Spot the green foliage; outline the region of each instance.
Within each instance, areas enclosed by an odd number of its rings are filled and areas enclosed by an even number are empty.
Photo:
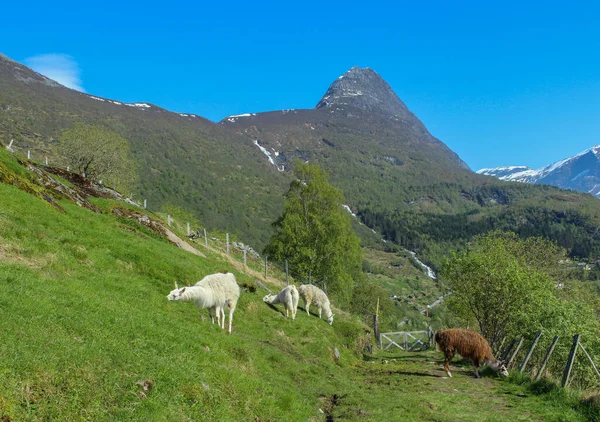
[[[373,315],[375,315],[377,303],[379,303],[380,327],[392,325],[390,320],[397,320],[398,316],[394,312],[394,304],[389,296],[389,291],[380,284],[365,277],[354,286],[352,294],[351,307],[352,312],[361,318],[364,323],[369,325],[373,325]]]
[[[138,179],[136,166],[130,152],[128,141],[116,133],[100,125],[87,125],[78,122],[70,129],[62,132],[59,144],[59,151],[66,165],[70,166],[73,170],[93,180],[102,180],[104,184],[123,190],[136,185]]]
[[[207,311],[198,312],[193,303],[168,303],[165,298],[174,280],[190,285],[203,275],[231,268],[241,285],[251,284],[256,277],[236,270],[231,261],[208,249],[204,259],[186,252],[145,232],[142,226],[127,223],[110,212],[117,202],[96,198],[92,202],[105,212],[96,214],[61,198],[60,205],[66,212],[60,213],[21,189],[0,182],[0,331],[3,335],[0,344],[0,419],[14,421],[70,420],[127,421],[152,420],[184,421],[195,420],[275,420],[443,420],[505,421],[529,418],[536,420],[583,420],[578,408],[547,400],[543,395],[527,394],[526,386],[510,385],[497,377],[476,381],[460,372],[453,379],[441,379],[440,352],[413,353],[383,352],[358,360],[365,338],[364,326],[343,312],[332,326],[301,311],[294,322],[281,316],[281,312],[262,303],[262,294],[243,291],[234,317],[233,334],[228,335],[207,320]],[[17,169],[13,158],[5,167]],[[0,163],[6,158],[0,151]]]
[[[582,283],[573,277],[575,272],[570,261],[566,259],[566,251],[555,244],[540,238],[519,239],[514,233],[492,232],[484,236],[477,236],[467,251],[451,254],[440,275],[452,293],[448,298],[449,311],[464,325],[478,326],[481,332],[492,344],[505,339],[525,337],[526,343],[530,345],[537,330],[544,332],[530,361],[531,368],[539,367],[545,351],[556,334],[560,339],[554,351],[554,357],[547,366],[547,375],[555,379],[560,378],[570,349],[572,336],[579,333],[587,350],[594,356],[600,356],[598,313],[600,309],[599,299],[592,285]],[[584,355],[580,353],[577,357],[571,385],[586,389],[600,384]],[[524,351],[516,359],[522,359]]]
[[[359,241],[352,229],[350,217],[343,209],[343,195],[339,190],[330,185],[325,172],[316,165],[303,163],[296,161],[294,172],[296,178],[285,195],[284,213],[273,225],[276,231],[265,251],[268,255],[281,262],[287,259],[292,269],[307,281],[310,274],[311,280],[322,285],[326,283],[328,292],[337,299],[337,304],[343,306],[349,304],[353,286],[361,277],[362,252],[360,248]]]
[[[542,266],[545,261],[557,262],[560,255],[556,247],[552,243],[539,239],[524,241],[511,233],[494,232],[487,235],[476,237],[468,250],[458,253],[452,253],[442,269],[441,276],[452,293],[448,300],[451,311],[466,322],[476,323],[484,336],[491,342],[499,341],[502,337],[519,334],[525,326],[534,331],[547,317],[547,312],[557,304],[554,292],[556,285]]]

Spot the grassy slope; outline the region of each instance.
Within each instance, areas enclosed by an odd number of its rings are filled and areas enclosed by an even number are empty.
[[[58,201],[67,213],[62,214],[41,199],[0,182],[0,418],[14,420],[325,420],[325,412],[344,419],[378,420],[408,416],[408,420],[489,420],[497,407],[505,419],[549,420],[541,407],[529,408],[534,399],[499,394],[506,388],[522,391],[493,378],[480,382],[460,374],[453,380],[423,376],[419,373],[442,375],[432,355],[389,364],[365,362],[357,357],[355,343],[362,332],[360,324],[340,315],[333,326],[299,311],[296,321],[285,320],[280,311],[262,303],[263,292],[243,292],[234,320],[233,335],[227,335],[206,319],[200,321],[193,303],[170,303],[165,299],[173,280],[189,283],[220,269],[232,269],[242,284],[255,279],[234,269],[240,267],[209,251],[204,259],[180,250],[134,224],[125,224],[108,213],[98,215],[64,200]],[[335,363],[329,350],[340,349],[342,359]],[[110,201],[94,201],[106,211],[114,204]],[[148,392],[140,386],[146,379],[153,384]],[[1,151],[0,161],[10,160]]]

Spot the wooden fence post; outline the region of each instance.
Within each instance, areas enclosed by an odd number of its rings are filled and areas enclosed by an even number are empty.
[[[559,336],[555,336],[550,346],[549,347],[538,372],[536,375],[535,380],[539,380],[547,364],[554,349],[559,338]]]
[[[380,349],[382,348],[380,333],[379,329],[378,316],[379,302],[379,298],[378,298],[376,310],[376,312],[374,316],[374,333],[377,347]]]
[[[506,336],[504,336],[501,341],[498,347],[495,349],[496,353],[496,354],[500,353],[505,342],[506,338]]]
[[[228,257],[230,252],[229,249],[229,235],[230,234],[226,233],[226,253]]]
[[[171,226],[171,217],[168,213],[167,220],[168,226]]]
[[[289,274],[288,265],[288,261],[286,258],[285,263],[286,279],[286,283],[289,287]]]
[[[186,223],[187,231],[187,236],[189,237],[191,232],[190,231],[190,223],[188,223],[190,222]]]
[[[567,364],[564,371],[561,385],[563,388],[568,386],[568,384],[571,372],[575,357],[577,348],[579,343],[579,339],[580,335],[576,334],[573,338],[573,342],[568,359]]]
[[[516,342],[516,339],[513,339],[509,344],[505,350],[501,358],[502,361],[505,361],[514,346]]]
[[[247,250],[245,247],[243,251],[244,266],[247,266]]]
[[[27,155],[27,159],[30,160],[31,156],[30,150],[28,150]]]
[[[265,279],[267,279],[268,271],[267,272],[268,264],[268,257],[269,256],[265,255]]]
[[[521,337],[508,362],[506,366],[508,370],[512,364],[519,350],[523,343],[524,339],[524,337]]]
[[[67,172],[70,172],[70,166],[67,166]]]
[[[204,235],[205,243],[205,247],[208,248],[208,242],[206,230],[204,227]]]
[[[48,166],[48,157],[45,157],[45,165]]]
[[[430,348],[434,345],[435,339],[434,341],[434,336],[433,329],[432,331],[430,324],[428,327],[428,338],[429,348]]]
[[[524,360],[521,365],[519,369],[519,372],[523,372],[540,338],[542,334],[542,330],[539,330],[529,350],[526,355]]]
[[[147,201],[148,200],[144,199],[144,203],[143,204],[145,210],[147,207]]]

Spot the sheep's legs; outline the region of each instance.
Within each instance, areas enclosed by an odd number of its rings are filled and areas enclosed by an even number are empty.
[[[232,321],[233,315],[235,308],[236,307],[230,307],[229,314],[229,323],[228,332],[231,333],[232,329]]]
[[[308,315],[310,315],[309,308],[310,306],[310,302],[307,302],[305,305],[306,310]]]

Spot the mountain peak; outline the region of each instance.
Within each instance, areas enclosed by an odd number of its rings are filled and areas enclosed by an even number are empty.
[[[316,106],[317,110],[319,108],[349,105],[365,110],[403,118],[411,115],[406,106],[398,97],[384,79],[376,72],[369,68],[353,67],[335,80]]]

